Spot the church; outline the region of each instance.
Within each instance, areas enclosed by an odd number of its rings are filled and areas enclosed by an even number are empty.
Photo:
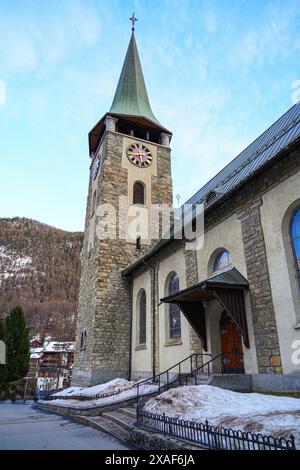
[[[176,237],[172,229],[169,237],[164,237],[162,219],[158,218],[156,229],[159,237],[151,239],[140,228],[130,235],[127,229],[135,211],[140,211],[146,225],[150,223],[155,206],[173,207],[171,159],[172,132],[162,125],[151,109],[136,42],[133,17],[132,33],[112,105],[89,133],[90,176],[86,212],[74,364],[72,380],[74,385],[90,385],[105,382],[118,377],[133,380],[152,377],[182,361],[182,372],[188,371],[193,360],[197,364],[209,361],[211,374],[250,378],[263,387],[266,383],[273,389],[284,389],[286,383],[299,383],[300,365],[300,103],[290,109],[187,201],[194,207],[201,204],[204,211],[204,243],[200,249],[188,249],[185,237]],[[118,219],[115,236],[99,236],[98,230],[103,208],[112,207],[116,215],[110,219],[111,228]],[[128,209],[120,224],[121,210],[120,200]]]

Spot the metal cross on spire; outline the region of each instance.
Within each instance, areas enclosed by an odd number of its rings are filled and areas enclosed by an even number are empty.
[[[132,23],[132,33],[135,29],[135,22],[139,20],[135,17],[135,15],[134,11],[132,15],[129,19]]]

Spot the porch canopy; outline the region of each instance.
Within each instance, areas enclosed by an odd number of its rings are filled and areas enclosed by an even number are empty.
[[[191,287],[182,290],[169,296],[162,298],[160,302],[169,303],[174,303],[178,305],[183,313],[202,341],[204,349],[207,351],[207,342],[204,301],[209,301],[217,299],[224,309],[243,337],[243,341],[246,347],[249,348],[249,341],[245,306],[244,295],[244,290],[249,289],[249,283],[244,277],[235,267],[229,270],[213,276]]]

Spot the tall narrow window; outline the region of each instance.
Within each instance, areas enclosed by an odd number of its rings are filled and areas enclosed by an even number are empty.
[[[181,337],[181,313],[179,308],[177,304],[169,304],[169,335],[170,339],[175,339]],[[168,291],[169,295],[173,294],[179,291],[179,280],[178,276],[175,272],[171,277],[169,281],[169,287]]]
[[[97,196],[96,189],[93,194],[92,200],[91,213],[91,217],[92,217],[95,211],[96,207],[96,202]]]
[[[144,289],[143,289],[140,296],[139,307],[139,344],[146,344],[146,293]]]
[[[87,333],[86,329],[85,329],[81,331],[80,342],[80,350],[82,351],[86,350],[87,340]]]
[[[300,206],[295,212],[292,219],[291,224],[291,239],[292,243],[295,262],[295,265],[297,274],[299,286],[300,288]]]
[[[133,204],[140,204],[144,205],[145,203],[145,192],[143,183],[137,182],[135,184],[134,182],[133,193]]]
[[[85,332],[81,331],[80,344],[80,350],[83,350],[84,348],[84,333]]]

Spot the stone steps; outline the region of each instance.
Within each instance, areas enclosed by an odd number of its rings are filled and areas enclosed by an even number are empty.
[[[108,434],[120,440],[124,443],[130,443],[130,431],[135,427],[136,419],[136,406],[129,407],[121,408],[111,411],[102,413],[101,415],[95,416],[83,416],[77,417],[77,420],[83,423]]]
[[[102,416],[82,416],[77,418],[77,420],[89,426],[90,426],[118,439],[124,443],[128,443],[130,440],[130,434],[129,430],[113,421],[109,418],[106,418]]]
[[[198,381],[198,379],[196,384],[194,383],[196,382],[192,379],[188,381],[187,386],[203,385],[207,385],[207,381]]]
[[[113,422],[114,423],[122,427],[126,430],[129,431],[133,428],[136,421],[136,413],[131,413],[134,415],[130,416],[127,414],[122,412],[121,409],[119,409],[114,411],[102,413],[102,417]]]
[[[135,419],[136,419],[136,408],[132,407],[128,407],[124,408],[120,408],[118,411],[123,414]]]

